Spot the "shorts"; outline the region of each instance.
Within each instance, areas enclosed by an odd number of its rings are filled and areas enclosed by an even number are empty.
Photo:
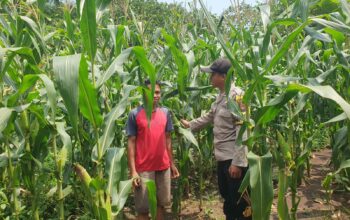
[[[157,201],[157,206],[164,207],[170,205],[171,195],[171,175],[170,168],[167,168],[169,169],[158,171],[147,171],[139,173],[139,176],[143,178],[155,180],[156,189]],[[135,208],[138,213],[149,213],[148,195],[147,190],[145,183],[141,181],[141,186],[137,188],[136,187],[134,192],[135,196]]]

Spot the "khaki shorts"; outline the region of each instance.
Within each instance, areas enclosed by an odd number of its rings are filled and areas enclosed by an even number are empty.
[[[168,168],[168,169],[160,171],[153,171],[147,172],[149,171],[139,173],[139,176],[143,178],[155,180],[156,189],[157,201],[157,206],[161,206],[162,207],[170,205],[171,195],[171,175],[170,168]],[[135,189],[134,194],[135,192],[135,208],[138,213],[143,213],[141,214],[147,213],[149,212],[148,197],[147,189],[145,183],[141,181],[141,186]]]

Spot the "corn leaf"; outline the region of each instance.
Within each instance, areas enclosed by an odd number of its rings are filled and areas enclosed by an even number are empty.
[[[80,63],[79,76],[79,107],[81,112],[83,116],[89,120],[96,129],[102,122],[102,114],[101,116],[99,105],[97,101],[97,94],[96,90],[91,83],[88,78],[88,67],[85,58],[82,56]]]
[[[133,51],[137,60],[149,79],[151,83],[151,91],[147,88],[143,88],[141,92],[142,92],[143,96],[146,113],[148,121],[150,121],[153,108],[153,104],[154,92],[156,80],[156,74],[155,69],[151,62],[147,59],[145,51],[143,47],[138,46],[133,48]]]
[[[308,93],[312,91],[324,98],[330,99],[331,100],[335,102],[340,106],[350,120],[350,104],[343,99],[332,87],[328,85],[324,86],[309,86],[298,84],[290,84],[287,89],[287,91],[291,91],[296,90],[304,93]]]
[[[252,203],[253,219],[257,219],[266,220],[270,219],[270,214],[273,197],[272,174],[272,157],[271,153],[268,153],[263,156],[259,156],[253,153],[254,152],[249,152],[247,156],[248,156],[249,167],[250,171],[250,177],[251,197]]]
[[[113,215],[116,216],[121,212],[127,200],[129,192],[131,191],[132,185],[132,179],[128,180],[119,182],[119,189],[118,193],[113,193],[112,196],[112,203]]]
[[[240,76],[242,80],[246,80],[247,78],[245,73],[243,69],[226,44],[221,33],[219,32],[218,28],[215,24],[213,19],[211,15],[205,6],[203,0],[199,0],[199,2],[204,12],[205,16],[208,21],[209,25],[211,29],[215,34],[215,35],[222,47],[226,55],[231,62],[234,68],[237,72],[239,76]]]
[[[326,125],[327,124],[333,123],[345,120],[348,118],[345,112],[344,112],[339,115],[323,123],[324,124]]]
[[[286,199],[286,195],[288,187],[288,174],[287,176],[284,169],[280,169],[279,171],[278,190],[278,197],[277,210],[279,218],[284,220],[288,220],[290,219],[288,205]]]
[[[115,134],[115,128],[116,120],[124,113],[126,109],[128,96],[126,96],[117,104],[105,118],[105,122],[103,130],[103,134],[101,138],[100,136],[99,143],[102,148],[102,157],[106,151],[110,146],[114,138]],[[97,161],[97,147],[95,144],[92,155],[92,160]]]
[[[78,133],[78,116],[79,94],[79,70],[81,57],[81,53],[76,55],[73,55],[57,57],[53,57],[53,69],[58,89],[63,99],[65,105],[67,109],[69,118],[73,128],[76,134]]]
[[[12,113],[14,110],[10,108],[4,107],[2,108],[0,108],[0,134],[7,126],[7,125]]]
[[[308,23],[309,22],[305,22],[302,24],[297,28],[289,35],[288,36],[279,49],[275,54],[270,62],[266,65],[265,69],[265,73],[269,72],[278,62],[287,52],[291,46],[292,43],[296,40],[299,35],[303,30]]]
[[[184,128],[179,127],[179,133],[181,133],[189,142],[193,144],[197,147],[199,147],[198,143],[196,139],[191,131],[187,129],[182,129]]]
[[[80,25],[82,34],[81,34],[84,47],[89,57],[92,62],[94,61],[97,49],[96,32],[96,9],[95,0],[85,0],[81,1],[80,9],[82,10],[81,17]]]
[[[142,180],[146,185],[148,193],[148,200],[149,208],[152,219],[153,220],[155,220],[156,219],[157,207],[156,187],[154,180],[146,179],[142,178]]]
[[[104,74],[97,80],[97,87],[99,87],[103,85],[111,76],[117,72],[117,73],[122,74],[124,73],[123,69],[123,65],[127,60],[133,48],[129,48],[125,50],[119,55],[119,56],[115,58]]]
[[[66,131],[65,128],[65,123],[63,122],[56,122],[57,130],[58,134],[59,134],[62,141],[63,145],[59,153],[58,159],[59,169],[62,170],[63,170],[64,167],[67,160],[68,158],[69,160],[72,150],[72,142],[70,137]]]
[[[57,93],[53,83],[50,78],[47,75],[42,74],[38,75],[43,82],[45,86],[45,88],[47,93],[49,106],[50,106],[54,114],[55,114],[56,104]]]
[[[170,49],[172,55],[174,59],[178,69],[177,81],[177,85],[180,97],[184,97],[184,94],[187,82],[187,78],[189,70],[189,64],[188,64],[186,56],[178,49],[175,38],[169,35],[164,31],[162,33],[167,45]]]
[[[107,195],[111,195],[115,193],[118,193],[118,185],[121,180],[121,168],[122,168],[121,164],[121,160],[124,154],[125,150],[125,148],[109,148],[107,149],[106,160],[106,169],[105,171],[107,175],[108,181],[106,191]]]

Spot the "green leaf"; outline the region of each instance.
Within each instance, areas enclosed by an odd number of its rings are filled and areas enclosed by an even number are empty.
[[[266,54],[269,46],[270,44],[271,35],[274,28],[278,25],[280,25],[289,26],[294,24],[298,22],[294,19],[288,18],[286,19],[280,19],[275,21],[269,25],[264,37],[261,51],[260,56],[262,58],[266,58]]]
[[[38,75],[30,74],[28,74],[24,76],[21,84],[16,93],[9,97],[8,102],[8,106],[12,106],[17,104],[20,97],[22,95],[28,91],[28,89],[32,88],[35,84],[38,79]]]
[[[197,147],[199,147],[198,143],[192,132],[190,130],[179,127],[179,133],[181,133],[189,142],[193,144]]]
[[[151,62],[147,59],[146,54],[146,53],[143,47],[137,46],[132,48],[136,58],[140,65],[147,75],[147,76],[150,80],[152,84],[155,83],[156,79],[155,69]]]
[[[339,47],[341,47],[343,43],[346,39],[345,35],[341,32],[330,28],[324,28],[324,31],[330,35],[331,35],[333,39],[334,39],[338,46]]]
[[[121,160],[124,154],[125,150],[125,148],[109,148],[107,149],[106,160],[106,172],[108,180],[107,187],[106,191],[107,195],[111,195],[115,193],[118,193],[118,185],[121,180],[121,168],[122,168],[121,164]]]
[[[117,211],[112,213],[114,214],[112,215],[117,216],[123,208],[127,200],[129,192],[131,191],[132,185],[132,179],[128,180],[119,182],[119,189],[118,193],[113,193],[112,196],[112,207],[116,207]]]
[[[105,120],[105,122],[103,134],[101,138],[100,136],[99,143],[102,148],[102,154],[103,156],[107,148],[109,148],[114,138],[115,134],[115,121],[125,112],[126,108],[128,102],[127,101],[128,97],[124,97],[111,111],[107,116]],[[93,150],[93,160],[97,160],[97,146],[95,146]]]
[[[66,131],[65,128],[65,123],[63,122],[56,122],[57,130],[58,134],[59,134],[63,144],[63,146],[60,151],[58,157],[59,170],[63,170],[64,167],[67,160],[68,158],[69,160],[72,150],[72,142],[70,137]]]
[[[300,94],[302,95],[298,96],[297,105],[295,111],[293,112],[292,117],[293,117],[300,113],[300,111],[302,111],[305,106],[307,102],[307,98],[308,98],[307,94]]]
[[[335,30],[345,34],[349,34],[350,32],[350,27],[346,25],[343,23],[330,21],[320,18],[311,18],[311,20],[323,26],[328,27]]]
[[[62,194],[63,192],[63,197],[61,198],[64,198],[73,192],[72,186],[70,185],[67,186],[67,187],[63,189]]]
[[[241,183],[240,187],[238,191],[241,193],[242,193],[248,188],[250,180],[250,170],[248,169]]]
[[[71,16],[71,12],[69,8],[68,7],[64,7],[64,15],[65,23],[67,31],[68,38],[73,42],[74,42],[74,27]]]
[[[82,114],[82,115],[90,121],[95,129],[102,123],[102,114],[101,116],[99,105],[97,101],[97,94],[96,90],[91,83],[88,78],[88,67],[85,59],[83,55],[80,62],[79,77],[79,107]]]
[[[99,11],[100,9],[101,11],[105,9],[110,4],[112,0],[96,0],[96,5]]]
[[[278,190],[278,198],[277,209],[279,218],[284,220],[288,220],[290,219],[289,215],[289,211],[288,206],[286,199],[286,195],[288,187],[288,174],[287,176],[284,169],[280,169],[279,171]]]
[[[255,120],[256,121],[258,121],[257,124],[265,124],[275,119],[286,103],[294,97],[296,96],[297,92],[295,91],[288,91],[272,99],[268,104],[268,105],[260,109]]]
[[[291,17],[292,16],[294,18],[301,17],[302,19],[302,21],[306,21],[307,17],[308,19],[309,9],[309,0],[296,0],[294,4],[294,5]]]
[[[2,107],[4,108],[0,108],[0,133],[6,128],[9,120],[12,114],[12,113],[14,110],[10,108]]]
[[[323,83],[330,74],[332,74],[337,68],[335,67],[337,66],[333,67],[324,72],[316,77],[315,79],[319,84]]]
[[[346,0],[340,0],[342,12],[345,14],[346,18],[346,23],[350,23],[350,9],[349,2]]]
[[[266,220],[270,219],[270,215],[271,207],[273,199],[272,173],[272,157],[271,153],[268,153],[263,156],[259,156],[253,153],[254,152],[249,152],[247,156],[248,158],[250,173],[251,200],[252,204],[253,219]]]
[[[344,169],[350,168],[350,159],[343,161],[340,165],[340,166],[336,172],[334,173],[336,174],[343,170]]]
[[[204,14],[208,22],[211,29],[214,33],[217,39],[221,45],[227,57],[231,62],[235,70],[243,81],[245,81],[247,78],[246,74],[241,66],[237,60],[232,53],[229,47],[227,47],[223,37],[222,35],[215,24],[211,14],[207,9],[204,4],[203,0],[199,0],[199,2],[204,12]]]
[[[326,125],[327,124],[333,123],[345,120],[348,118],[345,112],[344,112],[339,115],[323,123],[324,124]]]
[[[43,81],[47,93],[49,106],[50,106],[54,114],[55,113],[56,105],[56,103],[57,93],[53,83],[50,78],[47,75],[41,74],[37,76]]]
[[[118,73],[122,75],[126,72],[123,71],[123,65],[127,60],[133,48],[129,48],[125,50],[119,55],[119,56],[115,58],[104,74],[97,80],[97,87],[99,87],[105,83],[113,74],[117,72]]]
[[[230,92],[233,79],[233,68],[230,68],[225,78],[225,91],[226,97],[229,97],[229,92]]]
[[[261,18],[263,25],[264,30],[266,33],[267,29],[267,28],[270,23],[270,6],[269,4],[265,4],[260,6],[259,5],[259,9],[261,16]]]
[[[81,34],[84,47],[92,63],[94,63],[93,62],[95,58],[97,48],[97,44],[96,27],[97,29],[96,20],[96,9],[95,0],[83,0],[85,1],[81,1],[80,9],[82,10],[81,17],[80,25],[82,34]]]
[[[27,25],[33,32],[36,37],[36,38],[40,40],[39,42],[43,46],[44,50],[46,47],[45,42],[43,38],[41,33],[40,32],[38,25],[30,18],[26,16],[20,16],[21,20],[23,20]],[[33,44],[35,44],[37,43],[35,39],[32,39]],[[37,49],[39,53],[41,51]]]
[[[142,181],[144,181],[146,185],[147,189],[148,197],[148,201],[150,212],[152,219],[153,220],[155,220],[156,219],[157,207],[156,187],[154,180],[146,179],[142,178]]]
[[[0,154],[0,168],[4,168],[8,166],[8,157],[7,153],[3,152],[5,153]],[[1,127],[1,123],[0,125]],[[1,190],[0,192],[1,194]]]
[[[81,58],[81,53],[76,55],[56,57],[53,58],[53,69],[58,89],[63,99],[65,105],[67,109],[69,118],[73,128],[76,134],[78,133],[78,108],[79,102],[78,104],[79,98],[79,70]]]
[[[347,55],[341,50],[340,49],[336,43],[333,43],[333,48],[336,55],[338,59],[339,63],[343,65],[345,69],[348,69],[350,65],[349,64],[348,59],[346,57]]]
[[[124,39],[123,35],[125,31],[125,26],[121,25],[108,25],[107,27],[110,32],[112,40],[113,40],[114,46],[115,56],[119,56],[119,55],[121,52],[123,45]],[[130,49],[132,48],[127,48]]]
[[[306,33],[310,35],[313,38],[317,40],[318,40],[328,43],[332,42],[331,38],[326,34],[324,34],[319,31],[312,29],[314,28],[309,27],[305,27],[305,29]]]
[[[174,59],[178,69],[177,81],[177,85],[179,92],[180,97],[184,97],[185,88],[187,83],[187,78],[189,70],[189,64],[188,64],[186,56],[178,49],[175,38],[169,35],[163,30],[162,32],[163,36],[167,43],[167,45],[170,49],[172,55]]]
[[[284,158],[284,160],[287,164],[288,163],[292,160],[292,157],[290,147],[286,141],[285,140],[281,133],[277,130],[277,139],[279,147]]]
[[[108,217],[108,212],[106,208],[104,207],[98,207],[98,212],[99,214],[98,219],[109,220],[111,219],[109,218]]]
[[[266,75],[263,77],[270,79],[273,83],[277,85],[281,85],[285,83],[296,81],[298,81],[302,79],[299,77],[290,76],[276,75]]]
[[[288,36],[279,49],[275,54],[271,60],[266,66],[265,69],[265,73],[269,72],[278,62],[287,52],[290,48],[292,43],[296,40],[300,33],[302,32],[304,28],[308,23],[309,22],[306,22],[302,24],[297,28],[289,35]]]
[[[345,101],[332,87],[328,85],[324,86],[309,86],[298,84],[291,84],[287,87],[287,91],[290,91],[297,90],[304,93],[308,93],[312,91],[316,93],[322,97],[325,98],[332,100],[335,102],[340,106],[350,120],[350,104]]]
[[[7,53],[11,53],[16,54],[26,59],[30,62],[34,64],[35,64],[35,60],[31,49],[27,47],[16,47],[14,48],[0,48],[0,59],[2,59],[6,54]]]
[[[185,91],[208,91],[213,87],[211,86],[203,86],[201,87],[187,87],[186,86]],[[162,94],[162,99],[165,100],[166,100],[177,95],[179,93],[178,89],[177,89],[170,91],[170,92],[163,95]]]
[[[156,74],[155,69],[151,62],[147,59],[145,51],[143,47],[138,46],[133,48],[133,53],[134,51],[135,56],[141,67],[146,73],[151,83],[151,91],[147,88],[143,87],[142,91],[141,91],[143,95],[145,108],[148,121],[150,121],[153,107],[153,102],[155,85],[156,81]],[[141,77],[140,75],[139,78]]]
[[[245,119],[237,102],[232,100],[232,98],[228,98],[227,105],[228,110],[229,110],[234,117],[242,121],[246,120]]]

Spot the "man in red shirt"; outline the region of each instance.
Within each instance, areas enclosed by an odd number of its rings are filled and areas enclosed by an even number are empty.
[[[149,219],[149,208],[147,192],[145,185],[140,177],[154,180],[156,185],[157,203],[157,220],[163,220],[164,207],[170,204],[170,193],[171,189],[170,182],[170,178],[175,178],[179,176],[179,172],[173,162],[171,146],[171,136],[170,132],[173,130],[173,126],[169,110],[163,107],[157,107],[161,96],[160,83],[157,81],[155,86],[152,115],[149,124],[146,116],[146,112],[143,106],[139,106],[130,112],[127,124],[126,131],[128,135],[128,161],[131,177],[134,178],[133,184],[135,191],[135,206],[139,220],[145,219]],[[145,84],[151,90],[150,81],[146,79]]]

